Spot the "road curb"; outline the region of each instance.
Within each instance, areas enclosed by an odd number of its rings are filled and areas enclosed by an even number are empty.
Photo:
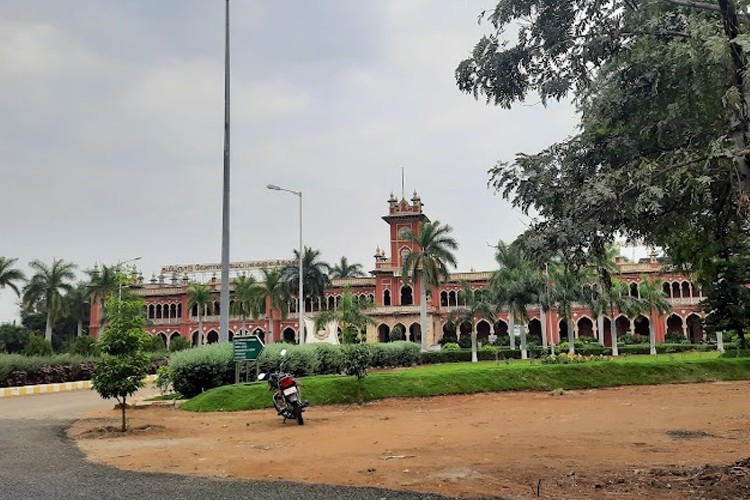
[[[51,393],[85,390],[90,390],[92,387],[90,379],[83,381],[79,381],[59,383],[31,385],[26,386],[10,387],[0,388],[0,398],[27,395],[35,395]],[[146,383],[152,382],[156,379],[156,375],[149,375],[144,379]]]

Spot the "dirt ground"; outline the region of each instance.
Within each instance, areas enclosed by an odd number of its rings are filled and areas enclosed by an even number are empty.
[[[210,414],[196,414],[160,406],[129,411],[131,431],[124,435],[107,429],[118,424],[119,411],[94,415],[73,425],[68,433],[91,460],[130,470],[200,475],[227,478],[277,479],[316,483],[384,487],[467,497],[536,498],[537,490],[542,498],[750,498],[750,382],[735,382],[619,388],[555,393],[497,393],[417,399],[387,400],[359,406],[310,407],[303,427],[291,421],[286,423],[271,410]]]

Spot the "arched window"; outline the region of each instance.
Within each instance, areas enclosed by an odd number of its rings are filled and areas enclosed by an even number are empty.
[[[447,292],[443,291],[440,294],[440,305],[443,307],[447,307],[448,305],[448,296]]]
[[[401,288],[401,302],[400,300],[401,305],[413,305],[413,293],[412,288],[408,285],[406,285]]]
[[[391,304],[391,295],[390,290],[385,290],[383,293],[383,302],[384,306],[390,306]]]

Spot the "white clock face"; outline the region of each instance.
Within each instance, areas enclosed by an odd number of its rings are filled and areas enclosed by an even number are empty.
[[[398,232],[400,239],[406,239],[407,237],[410,233],[410,229],[407,227],[401,227]]]

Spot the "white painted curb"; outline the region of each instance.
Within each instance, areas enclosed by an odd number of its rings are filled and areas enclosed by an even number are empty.
[[[15,387],[10,387],[0,388],[0,398],[6,397],[26,395],[35,395],[40,394],[62,392],[82,390],[90,390],[92,387],[90,380],[82,381],[59,383],[34,385]],[[149,375],[143,380],[146,382],[152,382],[156,379],[156,375]]]

